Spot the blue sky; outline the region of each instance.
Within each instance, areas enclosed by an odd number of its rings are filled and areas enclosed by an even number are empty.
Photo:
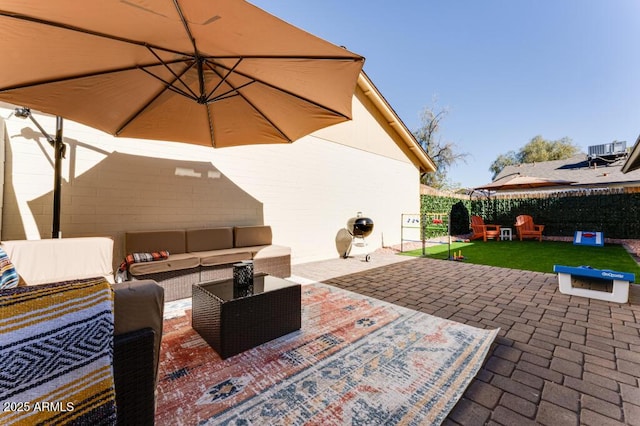
[[[470,154],[466,162],[449,170],[449,179],[466,187],[478,186],[491,181],[489,167],[499,154],[519,149],[538,134],[549,140],[568,137],[586,153],[588,146],[624,139],[631,147],[640,133],[640,0],[397,0],[393,2],[378,0],[307,1],[293,0],[256,0],[251,3],[309,32],[366,57],[365,71],[411,131],[420,127],[420,112],[437,98],[437,106],[449,108],[450,114],[443,124],[442,137],[457,144],[458,151]]]

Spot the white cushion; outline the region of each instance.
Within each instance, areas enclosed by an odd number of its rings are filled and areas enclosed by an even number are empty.
[[[79,238],[44,239],[40,240],[24,240],[4,241],[1,245],[13,263],[16,270],[28,285],[33,285],[77,279],[96,277],[105,277],[110,283],[114,283],[113,274],[113,240],[106,237],[83,237]]]

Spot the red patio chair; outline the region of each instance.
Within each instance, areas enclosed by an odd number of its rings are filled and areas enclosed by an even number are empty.
[[[527,215],[519,215],[516,219],[515,227],[520,241],[524,238],[537,238],[541,243],[542,239],[542,233],[544,229],[544,225],[535,224],[531,216]]]
[[[471,216],[471,226],[473,234],[470,238],[471,240],[476,239],[482,238],[486,242],[488,238],[492,238],[499,242],[500,238],[500,225],[485,224],[483,219],[478,216]]]

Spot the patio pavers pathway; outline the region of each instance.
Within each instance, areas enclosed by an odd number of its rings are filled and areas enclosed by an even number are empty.
[[[373,253],[369,263],[354,258],[336,259],[292,266],[294,275],[315,280],[441,317],[483,328],[500,327],[501,331],[483,367],[444,423],[452,425],[522,425],[533,424],[556,425],[640,425],[640,286],[631,286],[629,304],[618,304],[560,294],[555,274],[531,272],[439,260]]]

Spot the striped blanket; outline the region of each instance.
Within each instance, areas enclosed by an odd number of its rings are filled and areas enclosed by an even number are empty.
[[[116,419],[115,394],[112,368],[113,362],[113,294],[109,284],[102,277],[45,285],[0,290],[0,424],[114,424]]]

